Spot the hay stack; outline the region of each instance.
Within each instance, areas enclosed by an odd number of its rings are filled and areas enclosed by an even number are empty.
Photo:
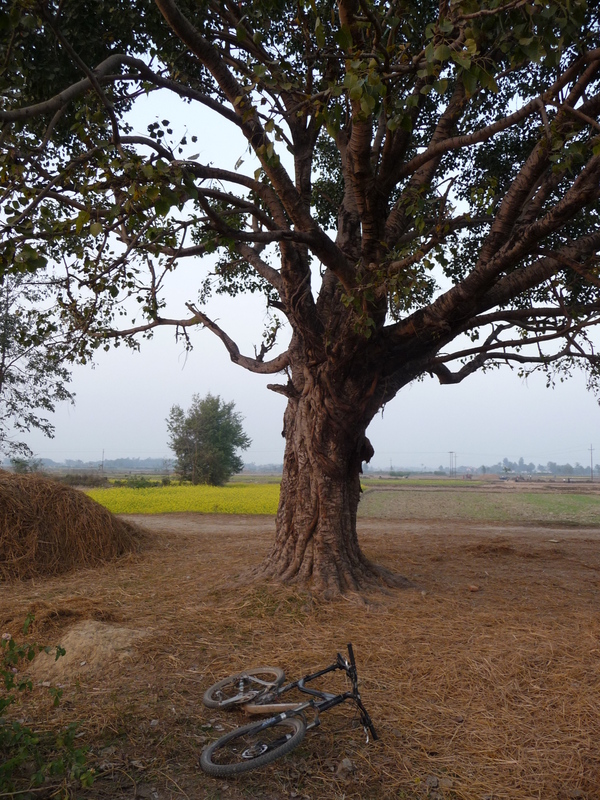
[[[0,579],[7,580],[57,575],[81,567],[93,567],[139,548],[142,533],[134,526],[117,518],[82,492],[37,475],[19,475],[0,470]]]

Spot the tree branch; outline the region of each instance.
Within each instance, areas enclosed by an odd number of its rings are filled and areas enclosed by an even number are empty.
[[[254,373],[261,374],[273,374],[283,371],[289,364],[289,355],[287,351],[268,362],[263,362],[256,358],[252,358],[241,355],[239,348],[235,342],[212,320],[188,302],[187,307],[194,315],[195,319],[217,336],[224,344],[233,362]]]
[[[86,77],[46,101],[17,109],[8,110],[0,109],[0,122],[12,122],[25,120],[51,113],[55,113],[83,94],[93,87],[90,77]],[[127,58],[120,54],[113,54],[103,61],[95,68],[94,73],[97,79],[101,79],[111,70],[122,63]]]
[[[404,165],[398,172],[398,181],[410,175],[427,162],[452,150],[460,149],[489,140],[496,134],[539,112],[539,102],[549,104],[559,93],[578,73],[580,67],[584,64],[590,63],[594,65],[594,73],[600,69],[600,49],[595,49],[577,59],[548,90],[532,100],[516,112],[471,134],[457,136],[432,144],[422,153],[416,156]]]
[[[218,51],[198,31],[181,12],[174,0],[154,0],[171,28],[210,72],[241,120],[241,128],[260,161],[295,228],[311,235],[311,246],[316,256],[334,272],[343,284],[349,288],[353,285],[355,277],[343,254],[313,219],[304,206],[303,200],[286,171],[278,160],[267,156],[266,147],[268,140],[256,110],[252,105],[245,91],[227,67]],[[302,282],[307,266],[297,278]]]

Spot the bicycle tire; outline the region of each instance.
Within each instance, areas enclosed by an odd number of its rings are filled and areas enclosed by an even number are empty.
[[[276,690],[281,686],[285,679],[284,671],[277,667],[256,667],[223,679],[206,690],[203,696],[203,703],[207,708],[222,709],[242,705],[251,701],[253,697],[247,696],[257,688],[252,686],[252,681],[248,682],[248,689],[244,689],[244,678],[253,677],[267,684],[265,690]]]
[[[252,723],[233,730],[208,746],[201,752],[200,765],[207,774],[217,777],[227,777],[241,774],[264,766],[278,759],[293,750],[304,738],[307,727],[304,717],[293,716],[282,719],[274,718],[273,724],[265,728],[259,723]]]

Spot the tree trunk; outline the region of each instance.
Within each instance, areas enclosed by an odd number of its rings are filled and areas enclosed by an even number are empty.
[[[339,401],[325,395],[322,390],[314,388],[300,397],[290,399],[284,417],[284,434],[286,442],[275,543],[261,570],[261,575],[285,582],[295,582],[309,587],[328,598],[348,591],[357,592],[381,584],[398,586],[407,585],[407,580],[371,563],[363,554],[358,543],[356,524],[357,510],[361,492],[360,481],[361,465],[373,455],[371,444],[365,435],[366,423],[357,417],[358,405],[341,409]]]

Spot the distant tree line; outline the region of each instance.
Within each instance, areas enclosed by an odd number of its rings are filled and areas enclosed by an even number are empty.
[[[253,473],[270,473],[281,474],[283,469],[283,463],[257,464],[253,462],[246,463],[245,461],[243,468],[244,472]]]
[[[34,471],[42,469],[56,469],[83,470],[98,469],[103,466],[105,470],[112,471],[155,471],[159,472],[170,471],[174,462],[170,459],[149,457],[144,459],[136,458],[124,458],[89,461],[66,459],[62,462],[57,462],[49,458],[33,459],[6,458],[3,465],[15,468],[15,464],[23,462],[28,464],[28,471]],[[30,468],[35,465],[35,469]]]
[[[550,461],[545,465],[541,464],[536,465],[532,462],[526,464],[522,456],[517,463],[505,458],[500,462],[489,466],[483,465],[478,469],[482,474],[493,473],[542,474],[546,474],[566,476],[590,477],[590,467],[581,465],[577,461],[574,466],[569,463],[564,464],[560,464]],[[600,473],[600,465],[595,465],[594,471]]]

